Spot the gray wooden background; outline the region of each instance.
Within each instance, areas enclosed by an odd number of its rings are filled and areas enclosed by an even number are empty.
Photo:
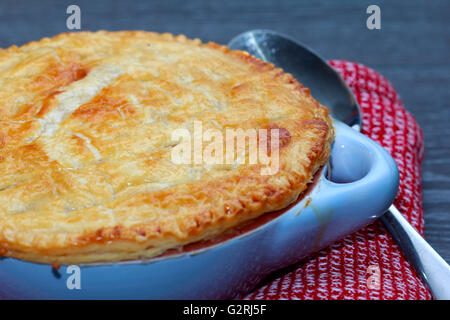
[[[450,262],[450,125],[450,90],[450,0],[444,0],[392,0],[388,1],[370,0],[322,0],[318,1],[282,0],[247,1],[241,0],[204,1],[190,0],[164,1],[93,1],[60,0],[46,1],[1,0],[0,5],[0,47],[6,47],[14,44],[18,45],[66,31],[66,7],[72,3],[81,6],[82,30],[106,29],[110,30],[133,29],[151,30],[161,32],[182,33],[190,37],[197,37],[205,41],[210,40],[225,44],[236,34],[250,29],[261,28],[271,29],[288,34],[311,47],[327,59],[344,59],[358,61],[378,70],[391,81],[400,94],[407,109],[413,113],[425,132],[426,155],[423,167],[423,188],[427,239],[446,260]],[[366,9],[371,3],[381,6],[382,29],[370,31],[366,27]]]

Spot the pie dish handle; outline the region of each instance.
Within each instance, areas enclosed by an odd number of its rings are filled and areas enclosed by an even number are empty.
[[[369,224],[382,215],[392,203],[397,193],[399,181],[398,169],[393,159],[385,149],[370,139],[340,122],[334,121],[336,135],[332,150],[330,161],[331,165],[323,171],[319,181],[310,194],[284,214],[277,225],[276,232],[269,246],[272,247],[270,259],[279,259],[283,261],[283,256],[281,248],[286,248],[292,253],[285,256],[295,257],[283,264],[290,264],[299,258],[299,254],[303,257],[328,245]],[[329,181],[327,173],[331,166],[331,176]]]

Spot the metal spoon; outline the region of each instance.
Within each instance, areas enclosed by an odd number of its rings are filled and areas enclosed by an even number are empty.
[[[342,121],[357,130],[361,130],[362,126],[361,112],[358,104],[351,91],[336,71],[321,58],[311,50],[286,36],[267,30],[253,30],[241,34],[233,38],[228,45],[231,49],[244,50],[261,59],[272,63],[290,73],[311,90],[312,95],[322,104],[328,107],[335,118]],[[450,267],[445,261],[420,235],[393,205],[389,209],[381,218],[384,225],[396,241],[411,264],[427,285],[435,299],[450,299]]]

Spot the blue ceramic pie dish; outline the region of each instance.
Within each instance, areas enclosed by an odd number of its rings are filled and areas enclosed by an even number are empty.
[[[394,199],[398,188],[398,171],[393,159],[383,148],[368,138],[345,125],[335,121],[336,136],[331,155],[331,181],[327,179],[327,167],[316,176],[316,182],[306,195],[282,212],[262,223],[220,241],[188,250],[144,261],[138,261],[72,266],[64,265],[57,271],[48,265],[26,262],[11,258],[0,258],[0,298],[7,299],[221,299],[238,297],[252,289],[270,273],[293,263],[374,221],[388,208]]]

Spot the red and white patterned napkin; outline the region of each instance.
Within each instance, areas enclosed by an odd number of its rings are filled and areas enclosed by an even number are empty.
[[[406,260],[392,238],[379,221],[349,236],[301,262],[285,274],[266,283],[243,298],[252,300],[267,299],[432,299],[430,293]],[[404,109],[401,101],[391,84],[383,77],[373,70],[360,64],[338,60],[328,61],[336,69],[351,88],[362,109],[363,115],[363,133],[379,143],[389,151],[398,165],[400,176],[400,188],[394,204],[423,236],[424,229],[421,180],[421,164],[424,152],[423,137],[422,131],[411,114]]]

